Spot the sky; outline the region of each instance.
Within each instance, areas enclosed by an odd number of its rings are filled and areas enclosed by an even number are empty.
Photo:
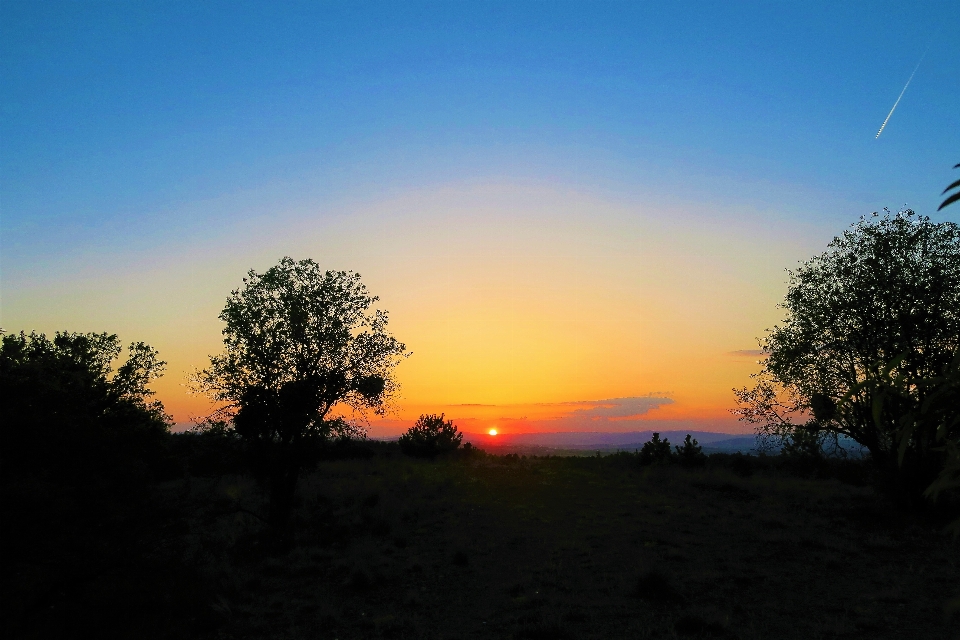
[[[155,346],[169,367],[153,388],[181,428],[209,411],[209,402],[188,392],[185,379],[221,347],[219,312],[248,269],[264,271],[284,256],[315,259],[324,268],[354,270],[390,313],[390,329],[414,353],[396,369],[402,388],[395,414],[369,423],[371,435],[397,434],[422,412],[443,412],[467,431],[628,431],[654,428],[749,432],[730,415],[734,387],[748,385],[758,366],[758,339],[780,319],[788,269],[824,251],[828,242],[864,213],[907,206],[938,220],[957,220],[957,207],[936,213],[942,189],[957,177],[951,167],[960,161],[960,8],[956,3],[701,3],[532,2],[346,3],[10,2],[0,2],[0,326],[5,331],[105,331]],[[922,56],[915,76],[879,139],[874,136]]]

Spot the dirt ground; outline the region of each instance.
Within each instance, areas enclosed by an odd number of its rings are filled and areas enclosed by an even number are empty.
[[[636,467],[617,458],[504,458],[422,461],[395,456],[325,463],[302,481],[294,550],[274,557],[258,548],[258,520],[247,513],[262,509],[260,493],[250,480],[234,477],[192,480],[189,487],[169,487],[202,505],[189,527],[188,550],[218,593],[212,594],[220,638],[529,638],[960,638],[960,614],[951,614],[949,602],[960,593],[960,543],[922,516],[895,510],[868,487],[769,472],[743,477],[725,468]]]

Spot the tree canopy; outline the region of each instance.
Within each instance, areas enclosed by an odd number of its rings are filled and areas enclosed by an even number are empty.
[[[869,450],[872,458],[890,470],[905,463],[923,477],[937,472],[934,434],[916,429],[905,441],[900,437],[902,416],[920,409],[931,390],[923,381],[943,376],[960,348],[960,227],[950,222],[934,223],[910,210],[866,216],[830,243],[827,251],[790,272],[788,291],[783,305],[787,317],[760,341],[766,356],[755,387],[736,390],[741,418],[757,424],[759,435],[786,439],[798,433],[797,419],[809,418],[804,427],[823,438],[849,437]],[[878,402],[877,387],[869,382],[892,376],[900,380],[906,393]]]
[[[387,332],[388,314],[384,311],[370,309],[379,298],[370,295],[357,273],[342,271],[324,271],[312,260],[295,261],[286,256],[279,263],[262,274],[250,270],[242,288],[231,293],[219,318],[224,322],[224,353],[211,357],[211,366],[200,374],[201,381],[217,400],[225,401],[238,408],[254,389],[273,394],[294,393],[294,387],[309,395],[314,417],[322,419],[334,405],[344,403],[356,410],[381,411],[396,386],[391,374],[394,367],[404,355],[404,346]]]

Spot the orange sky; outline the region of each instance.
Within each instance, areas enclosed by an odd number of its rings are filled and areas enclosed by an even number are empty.
[[[372,423],[372,435],[394,434],[424,412],[445,412],[472,432],[496,423],[503,430],[629,430],[646,428],[638,421],[673,421],[687,428],[740,431],[728,412],[733,405],[732,387],[749,383],[749,374],[757,370],[756,356],[735,353],[756,348],[756,338],[778,318],[777,304],[785,290],[785,269],[811,252],[808,230],[748,210],[717,217],[714,208],[619,201],[542,184],[484,183],[451,185],[399,194],[386,199],[340,204],[339,215],[313,216],[307,207],[255,224],[201,253],[188,243],[131,271],[90,270],[39,294],[33,308],[39,317],[53,300],[60,305],[57,327],[104,329],[152,343],[169,363],[168,374],[154,386],[179,424],[208,410],[204,399],[186,394],[185,377],[220,347],[218,312],[231,288],[238,287],[247,268],[265,270],[283,255],[317,260],[324,268],[356,270],[390,315],[391,330],[414,353],[396,370],[403,389],[394,415]],[[582,402],[648,397],[670,398],[669,402],[632,415],[584,420]]]

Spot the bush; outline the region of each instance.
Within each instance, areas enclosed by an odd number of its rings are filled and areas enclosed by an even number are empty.
[[[692,439],[691,435],[687,434],[682,445],[675,447],[677,460],[682,466],[690,468],[703,466],[706,461],[706,456],[703,452],[696,439]]]
[[[431,458],[437,455],[457,450],[460,446],[462,439],[462,435],[453,424],[452,421],[444,421],[444,414],[423,414],[411,428],[399,438],[399,444],[402,452],[413,457],[420,457]]]
[[[464,459],[476,459],[483,458],[487,455],[485,451],[476,447],[469,442],[465,442],[458,451],[458,455]]]
[[[661,440],[658,432],[654,432],[651,440],[643,445],[638,455],[640,464],[644,466],[655,464],[663,464],[668,463],[672,460],[673,455],[669,441],[666,439]]]

